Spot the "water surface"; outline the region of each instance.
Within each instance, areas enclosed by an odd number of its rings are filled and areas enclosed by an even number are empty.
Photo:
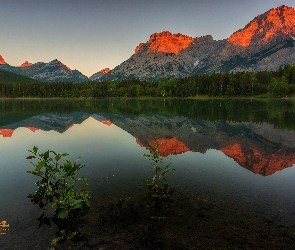
[[[80,162],[87,165],[80,173],[90,178],[89,187],[94,204],[89,224],[89,238],[95,238],[90,229],[97,230],[95,223],[104,203],[145,192],[145,180],[151,177],[150,162],[142,155],[149,152],[147,148],[155,144],[161,144],[160,151],[167,165],[170,161],[176,173],[169,177],[170,184],[176,189],[176,204],[182,203],[183,209],[175,208],[177,214],[192,208],[193,221],[198,224],[189,228],[185,227],[189,215],[182,215],[178,231],[191,232],[191,243],[181,234],[184,249],[199,249],[214,236],[216,241],[212,248],[240,244],[259,249],[259,239],[269,237],[266,241],[270,248],[279,245],[294,246],[294,222],[295,135],[295,103],[289,100],[271,100],[265,101],[243,100],[208,100],[204,101],[173,99],[162,100],[158,99],[147,100],[127,99],[106,99],[104,100],[0,100],[0,195],[1,199],[0,214],[0,221],[7,221],[10,225],[10,231],[0,236],[4,249],[37,249],[41,245],[48,250],[55,232],[55,228],[37,227],[38,208],[30,202],[26,196],[35,189],[35,178],[25,172],[32,167],[26,158],[29,149],[36,145],[42,152],[49,149],[60,153],[68,152],[72,161],[81,156]],[[221,237],[216,237],[216,231],[209,229],[215,224],[227,228],[232,236],[228,239],[220,232]],[[108,245],[110,250],[115,241],[105,240],[97,245]],[[123,235],[121,241],[127,250],[132,248]],[[272,240],[277,231],[279,240]],[[260,227],[270,229],[259,233]],[[203,232],[199,226],[200,222],[203,226]],[[246,236],[252,231],[252,236]]]

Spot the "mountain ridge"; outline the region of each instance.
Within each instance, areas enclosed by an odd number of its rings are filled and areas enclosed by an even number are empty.
[[[237,31],[228,38],[229,42],[246,47],[255,44],[269,41],[272,37],[277,36],[283,35],[290,36],[295,36],[295,9],[284,5],[271,9],[263,14],[256,17],[242,29]]]
[[[135,78],[153,80],[158,80],[168,78],[180,78],[207,73],[254,71],[252,72],[277,70],[281,67],[295,62],[295,9],[284,5],[272,9],[256,17],[243,28],[233,33],[229,38],[222,40],[214,40],[210,35],[194,38],[180,34],[172,34],[168,31],[159,32],[152,34],[147,42],[141,43],[136,47],[135,52],[131,57],[113,69],[105,78],[109,80],[114,80]],[[186,39],[177,39],[177,37],[185,37]]]
[[[6,63],[1,55],[0,58],[0,70],[4,70],[31,78],[37,80],[45,82],[69,81],[77,83],[82,82],[89,81],[89,78],[81,73],[80,71],[76,70],[72,70],[66,65],[59,61],[60,60],[55,59],[47,63],[42,62],[38,62],[33,64],[26,61],[20,66],[12,66]],[[5,62],[1,64],[1,57],[3,62]]]

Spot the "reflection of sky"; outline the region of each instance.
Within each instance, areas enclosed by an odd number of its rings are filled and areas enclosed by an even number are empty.
[[[55,131],[46,131],[38,130],[34,132],[22,127],[15,130],[12,137],[5,138],[0,136],[0,156],[1,160],[0,169],[0,195],[2,204],[6,204],[0,207],[0,214],[7,218],[13,217],[15,204],[27,204],[27,197],[28,193],[34,191],[35,187],[33,183],[38,179],[26,173],[26,170],[34,168],[26,158],[29,154],[28,150],[36,146],[39,148],[39,152],[43,152],[49,149],[61,153],[66,152],[70,154],[70,160],[75,160],[81,156],[80,163],[86,163],[83,175],[95,180],[95,174],[100,175],[102,169],[105,175],[114,176],[118,171],[114,170],[121,162],[124,166],[124,159],[131,159],[139,164],[139,160],[146,151],[138,146],[131,135],[114,125],[106,125],[90,117],[81,124],[73,126],[62,134]]]
[[[294,180],[295,176],[295,168],[289,168],[279,171],[275,174],[270,176],[263,176],[256,174],[241,167],[232,159],[224,155],[221,151],[215,150],[208,150],[205,154],[192,152],[188,152],[182,155],[170,156],[174,166],[176,166],[176,173],[175,177],[182,181],[186,191],[192,189],[196,190],[201,190],[210,196],[218,199],[239,202],[245,202],[256,206],[264,204],[266,209],[272,209],[276,211],[282,209],[290,209],[289,212],[293,212],[293,209],[295,184]]]
[[[133,137],[116,126],[114,125],[108,126],[90,117],[80,125],[75,125],[63,133],[59,133],[55,131],[46,131],[38,130],[33,132],[26,128],[17,128],[14,132],[12,137],[6,138],[0,137],[1,159],[4,159],[5,163],[22,161],[28,154],[28,149],[32,149],[36,145],[42,152],[49,149],[58,152],[67,152],[76,157],[83,156],[84,160],[91,156],[102,156],[109,158],[114,158],[114,155],[119,158],[127,154],[127,156],[133,151],[135,147],[138,148],[134,142],[133,150],[131,141],[135,142]],[[130,153],[125,152],[130,148]],[[18,152],[17,156],[14,152]]]

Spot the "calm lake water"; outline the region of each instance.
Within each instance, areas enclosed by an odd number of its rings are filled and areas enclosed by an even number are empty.
[[[38,229],[39,208],[30,202],[26,195],[35,191],[36,178],[25,172],[33,167],[26,158],[29,154],[28,150],[36,146],[42,151],[50,149],[60,153],[67,152],[71,161],[81,157],[80,162],[87,164],[80,174],[90,178],[89,184],[92,200],[91,212],[86,221],[85,231],[90,240],[90,246],[75,246],[80,249],[144,249],[150,247],[144,245],[140,248],[136,245],[131,230],[124,234],[113,215],[114,222],[107,221],[108,207],[120,200],[140,195],[146,191],[146,179],[153,177],[150,162],[142,155],[149,153],[148,147],[156,143],[161,144],[160,151],[166,162],[175,168],[175,173],[167,177],[170,185],[175,188],[175,208],[172,208],[173,219],[167,219],[166,227],[163,231],[162,242],[158,249],[291,249],[295,247],[295,102],[290,100],[213,100],[153,99],[149,100],[127,99],[106,99],[104,100],[0,100],[0,221],[6,221],[10,227],[0,235],[0,249],[50,249],[50,244],[57,228],[44,226]]]

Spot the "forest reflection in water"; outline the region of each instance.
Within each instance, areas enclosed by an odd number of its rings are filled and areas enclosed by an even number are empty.
[[[295,136],[294,130],[295,118],[295,107],[293,102],[288,100],[258,101],[244,100],[210,100],[202,101],[175,99],[161,100],[109,99],[102,100],[0,100],[0,118],[1,175],[0,180],[2,205],[0,209],[2,218],[10,223],[12,229],[5,236],[7,246],[11,246],[10,240],[14,237],[14,244],[21,241],[29,248],[33,243],[38,245],[50,238],[44,229],[38,230],[34,220],[34,209],[25,197],[33,188],[33,178],[25,175],[25,170],[29,168],[25,161],[27,150],[36,145],[43,149],[52,149],[59,152],[68,152],[75,160],[79,155],[86,166],[82,174],[90,177],[90,187],[95,205],[90,216],[89,231],[102,232],[101,223],[110,229],[102,211],[117,204],[118,200],[132,197],[134,204],[138,202],[138,195],[145,190],[145,179],[150,175],[149,164],[142,156],[153,143],[161,144],[160,153],[176,170],[170,181],[176,190],[176,206],[181,204],[182,210],[178,206],[172,214],[174,219],[169,223],[181,231],[175,239],[183,238],[183,242],[177,247],[187,247],[200,244],[199,249],[213,237],[217,239],[212,247],[245,244],[249,247],[260,246],[259,239],[266,236],[269,246],[295,243],[290,235],[295,231],[292,222],[294,218],[294,192]],[[116,233],[106,233],[104,240],[96,242],[93,235],[89,233],[93,245],[112,247]],[[127,239],[126,233],[118,233],[121,242],[128,249],[132,249],[132,245]],[[25,227],[29,228],[28,232],[41,235],[34,239],[22,230]],[[175,232],[169,227],[163,237]],[[228,240],[222,231],[224,227],[230,235]],[[169,243],[167,239],[162,247],[168,249]],[[282,235],[275,240],[270,239],[277,234]],[[201,224],[204,232],[197,232]],[[20,206],[25,213],[19,214]],[[259,233],[260,228],[267,228]]]

